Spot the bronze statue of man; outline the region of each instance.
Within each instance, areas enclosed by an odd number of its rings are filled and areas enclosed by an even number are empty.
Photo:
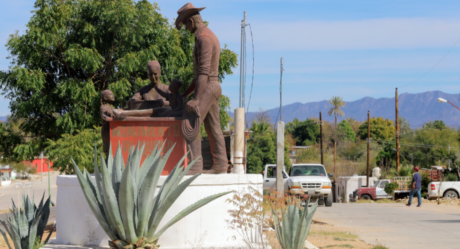
[[[171,112],[170,103],[165,97],[158,93],[157,89],[161,90],[164,93],[170,94],[169,87],[170,86],[160,83],[161,71],[161,66],[158,61],[153,60],[148,62],[146,70],[151,84],[141,87],[130,100],[131,101],[153,100],[162,101],[162,107],[152,108],[154,109],[134,110],[115,110],[114,114],[116,118],[137,117],[146,117],[159,116],[164,113]]]
[[[153,60],[148,62],[147,67],[147,71],[148,77],[150,81],[150,84],[142,87],[135,93],[131,100],[138,100],[136,101],[145,100],[157,100],[162,99],[164,103],[164,106],[169,106],[169,101],[167,101],[165,97],[161,96],[156,90],[156,88],[169,93],[168,86],[160,82],[161,72],[161,66],[157,60]]]
[[[221,173],[227,173],[228,163],[225,147],[225,143],[220,124],[219,107],[219,102],[221,95],[221,87],[218,81],[218,74],[220,51],[221,50],[219,41],[215,34],[203,23],[200,13],[204,8],[195,8],[192,3],[188,3],[178,10],[178,16],[176,20],[176,27],[179,31],[184,24],[187,30],[195,36],[195,44],[193,54],[193,60],[194,78],[190,86],[183,95],[184,99],[194,91],[194,98],[187,102],[185,107],[184,118],[182,125],[182,130],[193,159],[201,157],[201,139],[199,131],[203,121],[210,142],[210,147],[213,160],[213,164],[212,169],[204,171],[204,173],[218,174]],[[193,166],[188,174],[195,174],[203,171],[203,167],[202,159],[199,159]]]

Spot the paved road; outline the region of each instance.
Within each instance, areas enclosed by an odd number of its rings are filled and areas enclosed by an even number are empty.
[[[420,249],[429,248],[459,248],[460,240],[458,236],[458,232],[460,228],[460,207],[457,205],[445,205],[425,204],[420,208],[416,208],[415,205],[409,208],[402,204],[361,203],[339,204],[334,203],[331,208],[319,207],[313,219],[334,225],[348,228],[362,239],[371,244],[381,243],[391,249],[407,249],[416,248]]]

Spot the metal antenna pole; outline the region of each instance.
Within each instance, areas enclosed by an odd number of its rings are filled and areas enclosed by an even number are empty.
[[[246,21],[247,18],[246,11],[244,11],[244,16],[242,21],[241,22],[241,42],[240,47],[241,45],[240,54],[240,83],[239,104],[239,108],[243,108],[245,104],[244,105],[245,100],[244,99],[245,79],[245,61],[246,51],[245,47],[246,41],[245,27],[247,26]]]
[[[282,121],[282,74],[284,70],[283,65],[284,62],[282,57],[281,56],[280,63],[280,121]]]

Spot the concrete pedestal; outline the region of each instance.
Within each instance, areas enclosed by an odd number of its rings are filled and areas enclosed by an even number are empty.
[[[228,194],[197,210],[168,229],[162,236],[159,241],[161,248],[181,249],[190,248],[243,248],[247,247],[236,232],[229,229],[226,220],[232,219],[227,211],[234,208],[225,201],[232,198],[232,194]],[[58,187],[57,202],[57,235],[55,243],[60,244],[70,244],[84,246],[107,246],[108,238],[98,223],[88,205],[78,182],[77,176],[58,176],[57,183]],[[160,224],[160,228],[167,222],[186,207],[201,199],[214,194],[226,191],[241,191],[249,186],[262,192],[262,176],[258,174],[237,175],[233,174],[223,174],[219,175],[200,175],[182,194],[169,210]],[[157,189],[159,189],[167,176],[161,176]],[[233,235],[238,240],[232,240]]]

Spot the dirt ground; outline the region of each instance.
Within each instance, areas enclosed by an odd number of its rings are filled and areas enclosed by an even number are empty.
[[[311,243],[317,247],[321,249],[326,248],[344,248],[367,249],[389,249],[383,245],[374,246],[367,243],[359,239],[359,237],[351,232],[348,228],[339,227],[327,224],[322,224],[312,224],[307,240]],[[272,248],[273,249],[281,249],[281,247],[277,240],[275,231],[270,231],[266,233],[266,234]],[[377,241],[376,244],[380,244]]]

